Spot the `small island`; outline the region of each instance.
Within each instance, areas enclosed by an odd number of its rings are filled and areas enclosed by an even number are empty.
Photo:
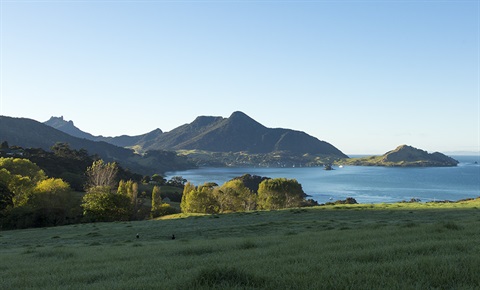
[[[381,156],[374,156],[359,158],[351,158],[343,160],[339,163],[347,165],[370,166],[408,167],[446,167],[457,166],[459,162],[456,160],[441,153],[437,152],[432,153],[406,145],[400,145],[394,150],[388,152]]]

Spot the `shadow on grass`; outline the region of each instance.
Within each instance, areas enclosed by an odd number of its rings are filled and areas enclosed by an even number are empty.
[[[232,267],[230,268],[225,268],[215,267],[201,270],[193,279],[188,288],[194,288],[196,289],[200,286],[216,289],[220,289],[233,288],[238,287],[243,289],[246,288],[263,288],[267,284],[265,279],[238,269]]]
[[[176,253],[179,255],[186,256],[197,256],[209,254],[213,253],[216,251],[211,247],[201,247],[197,248],[190,248],[184,249]]]
[[[71,252],[66,251],[54,250],[48,250],[44,251],[34,252],[34,257],[41,258],[50,258],[62,260],[73,258],[75,257],[75,254]]]
[[[238,247],[239,249],[244,250],[255,248],[258,246],[252,241],[250,240],[244,240]]]

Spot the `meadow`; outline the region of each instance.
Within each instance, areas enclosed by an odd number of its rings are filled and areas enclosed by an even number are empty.
[[[0,289],[7,289],[480,289],[480,247],[480,199],[455,203],[409,203],[342,205],[269,211],[260,211],[214,215],[176,215],[157,220],[85,224],[46,228],[6,231],[0,232]]]

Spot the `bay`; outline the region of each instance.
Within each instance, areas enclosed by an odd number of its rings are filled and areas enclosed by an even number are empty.
[[[214,182],[220,185],[233,178],[246,174],[264,176],[273,178],[282,177],[294,179],[301,183],[304,190],[311,198],[321,203],[352,197],[361,203],[374,203],[407,201],[413,198],[419,199],[423,202],[445,200],[456,200],[480,197],[480,156],[453,156],[461,163],[456,167],[401,168],[397,167],[335,166],[333,171],[325,171],[322,167],[288,168],[242,168],[236,167],[218,168],[206,167],[184,171],[168,172],[165,178],[169,179],[173,176],[181,176],[197,186],[206,182]]]

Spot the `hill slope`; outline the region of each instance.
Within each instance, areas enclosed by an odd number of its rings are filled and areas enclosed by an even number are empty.
[[[4,289],[81,289],[88,288],[117,289],[303,289],[478,289],[478,266],[480,262],[479,248],[480,202],[476,200],[469,203],[418,203],[348,205],[325,207],[200,216],[192,216],[183,219],[85,224],[24,230],[2,231],[0,237],[0,254],[2,258],[2,284]],[[174,233],[176,240],[170,239]],[[139,232],[140,238],[134,237]]]
[[[96,154],[106,161],[117,161],[123,166],[139,173],[146,174],[160,173],[169,170],[179,170],[193,167],[183,158],[178,158],[175,156],[169,156],[168,160],[165,160],[165,154],[152,153],[147,156],[143,157],[134,153],[133,150],[120,147],[101,141],[97,142],[72,136],[42,123],[26,118],[16,118],[0,116],[0,142],[6,141],[11,145],[15,145],[27,148],[41,148],[48,151],[57,142],[68,143],[72,149],[86,149],[91,154]]]
[[[458,161],[441,153],[437,152],[432,153],[406,145],[400,145],[395,149],[388,152],[381,156],[374,156],[362,158],[355,158],[349,159],[344,162],[345,164],[354,165],[377,166],[389,166],[412,167],[431,167],[435,166],[439,167],[446,166],[457,166]]]
[[[144,150],[153,149],[196,150],[202,150],[214,152],[231,152],[268,153],[282,151],[294,154],[318,154],[329,155],[343,158],[348,157],[328,142],[322,141],[303,132],[286,129],[277,129],[268,128],[259,123],[242,112],[234,112],[229,118],[201,116],[195,119],[192,123],[181,126],[169,132],[164,133],[160,135],[154,140],[141,144]]]
[[[341,158],[349,158],[346,155],[332,145],[300,131],[278,128],[267,128],[245,114],[237,111],[228,118],[208,116],[199,116],[191,123],[185,124],[165,133],[158,129],[146,134],[135,136],[126,136],[112,137],[94,136],[81,130],[74,126],[73,122],[54,117],[45,123],[67,133],[94,141],[104,141],[115,145],[134,149],[140,152],[145,152],[153,150],[171,150],[180,151],[199,165],[208,166],[316,166],[321,164],[330,163]]]

